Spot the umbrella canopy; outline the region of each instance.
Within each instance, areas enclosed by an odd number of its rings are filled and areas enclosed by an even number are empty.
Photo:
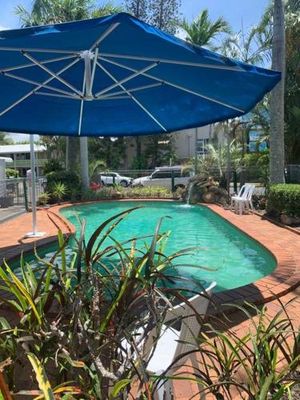
[[[114,136],[156,134],[200,126],[246,114],[280,79],[280,73],[229,59],[205,49],[187,43],[124,13],[98,19],[0,32],[0,129],[7,132],[35,133],[45,135],[89,136]]]

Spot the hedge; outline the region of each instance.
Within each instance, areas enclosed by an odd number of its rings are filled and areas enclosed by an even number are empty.
[[[300,184],[277,184],[270,187],[267,198],[267,209],[268,213],[278,215],[284,213],[290,216],[300,217]]]

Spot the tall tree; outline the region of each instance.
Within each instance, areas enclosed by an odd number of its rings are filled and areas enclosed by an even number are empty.
[[[285,161],[284,152],[284,104],[285,72],[285,31],[283,0],[274,0],[273,31],[272,58],[272,69],[280,71],[282,74],[282,79],[276,86],[271,93],[270,102],[270,184],[280,183],[285,183],[284,172],[284,165]]]
[[[148,12],[149,0],[125,0],[125,6],[127,11],[134,16],[146,22],[148,21]]]
[[[300,20],[299,16],[300,4],[300,0],[288,0],[286,6],[286,70],[285,93],[285,121],[286,125],[285,129],[286,157],[287,163],[300,163],[300,90],[300,54],[299,50],[300,46]]]
[[[6,133],[2,132],[0,132],[0,145],[9,145],[14,144],[14,142],[12,138],[6,136]]]
[[[179,18],[179,9],[181,2],[180,0],[149,0],[149,9],[151,10],[149,18],[149,22],[153,25],[162,30],[171,34],[175,34],[177,29]]]
[[[231,31],[230,27],[227,21],[220,17],[213,21],[209,19],[208,9],[204,9],[197,18],[191,23],[184,19],[179,26],[185,31],[186,35],[186,40],[191,43],[200,46],[212,46],[212,41],[221,33],[230,33]]]

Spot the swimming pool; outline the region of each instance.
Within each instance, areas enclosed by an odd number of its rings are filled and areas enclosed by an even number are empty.
[[[113,237],[119,241],[123,241],[135,237],[140,237],[153,234],[158,220],[162,217],[171,217],[164,218],[161,227],[161,232],[171,232],[164,253],[169,255],[186,248],[196,247],[192,254],[181,257],[175,263],[176,273],[180,276],[190,279],[210,282],[215,280],[217,284],[217,291],[228,290],[254,282],[271,273],[276,268],[276,261],[272,254],[257,242],[246,235],[209,209],[203,206],[184,207],[181,203],[161,201],[149,202],[127,201],[117,202],[110,201],[99,203],[93,203],[69,207],[61,210],[62,215],[72,223],[78,233],[80,226],[79,218],[86,220],[86,238],[88,239],[97,227],[111,216],[133,207],[141,206],[141,208],[128,215],[116,228],[113,232]],[[137,246],[142,248],[146,241],[149,245],[151,239],[137,241]],[[109,245],[109,239],[106,239],[105,244]],[[200,267],[205,267],[210,270],[206,270]]]

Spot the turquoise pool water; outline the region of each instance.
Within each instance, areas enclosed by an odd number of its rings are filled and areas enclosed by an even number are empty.
[[[161,228],[161,232],[171,231],[164,253],[170,255],[185,248],[198,247],[193,253],[176,260],[176,274],[194,280],[217,281],[217,291],[222,291],[242,286],[255,281],[271,273],[277,265],[273,256],[267,250],[206,207],[196,206],[188,207],[175,202],[114,202],[110,201],[70,207],[61,210],[62,215],[68,219],[79,231],[80,224],[78,218],[86,220],[86,238],[88,239],[94,231],[103,221],[116,214],[132,207],[141,206],[142,208],[131,213],[113,232],[112,236],[119,241],[124,241],[131,238],[153,234],[158,220],[162,217],[171,217],[163,220]],[[139,249],[151,241],[144,239],[137,242]],[[209,271],[202,269],[201,266],[209,268]],[[109,238],[104,244],[109,245]],[[183,264],[192,264],[192,266],[187,266]]]

